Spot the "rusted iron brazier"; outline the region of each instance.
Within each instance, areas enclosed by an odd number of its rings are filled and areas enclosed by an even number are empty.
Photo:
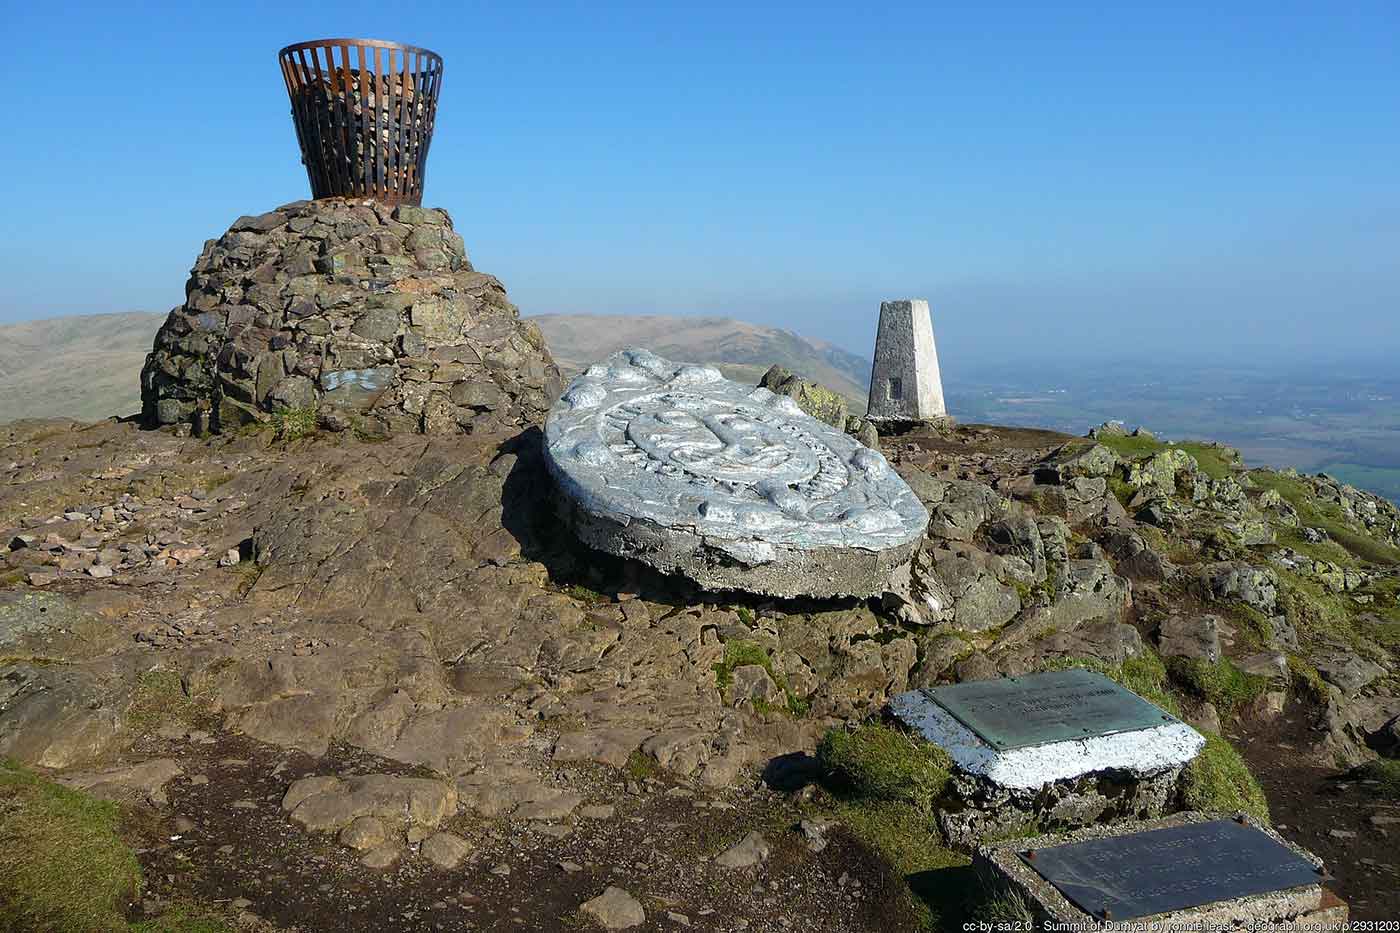
[[[295,128],[314,197],[367,197],[390,203],[421,204],[427,159],[443,71],[442,57],[426,49],[378,40],[336,38],[297,43],[280,50],[279,59],[291,102]]]

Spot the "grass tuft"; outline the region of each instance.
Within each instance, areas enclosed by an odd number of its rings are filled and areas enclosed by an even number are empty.
[[[922,813],[930,813],[936,800],[943,794],[950,778],[951,760],[945,751],[930,743],[917,741],[897,729],[879,723],[867,723],[850,732],[840,729],[829,730],[819,744],[817,756],[827,780],[835,790],[857,799],[891,801],[909,804]]]
[[[210,718],[208,709],[186,693],[180,676],[177,672],[157,670],[145,672],[139,676],[125,720],[126,728],[138,735],[150,735],[167,723],[199,724]]]
[[[1279,606],[1300,636],[1307,638],[1341,638],[1349,643],[1353,638],[1352,614],[1345,596],[1330,591],[1319,582],[1290,571],[1278,569],[1279,589]]]
[[[724,643],[725,652],[723,659],[711,667],[715,674],[717,687],[723,694],[733,683],[733,673],[738,667],[756,665],[764,668],[776,684],[781,680],[775,673],[771,658],[763,646],[757,643],[743,640],[731,640]]]
[[[156,918],[131,924],[129,933],[235,933],[239,928],[230,918],[227,911],[195,903],[177,903]]]
[[[315,407],[292,409],[284,408],[273,411],[272,420],[276,440],[284,443],[294,441],[314,434],[317,429],[317,415]]]
[[[624,773],[634,780],[640,781],[659,775],[660,767],[654,759],[639,750],[634,750],[629,755],[623,767]]]
[[[1354,776],[1362,780],[1375,781],[1379,784],[1377,789],[1383,795],[1400,801],[1400,760],[1394,759],[1383,759],[1368,762],[1353,770]]]
[[[919,929],[929,931],[956,930],[955,919],[966,911],[966,901],[974,891],[968,884],[970,858],[944,846],[930,816],[910,803],[885,800],[865,800],[840,802],[833,814],[851,833],[872,849],[908,882],[908,904],[918,917]]]
[[[1390,566],[1400,564],[1400,549],[1377,539],[1359,529],[1345,518],[1339,506],[1319,499],[1310,484],[1301,478],[1288,476],[1269,470],[1260,469],[1251,472],[1251,477],[1260,488],[1275,490],[1296,509],[1303,526],[1322,528],[1333,541],[1360,560]]]
[[[1196,460],[1200,470],[1214,480],[1218,481],[1233,475],[1232,461],[1226,459],[1223,449],[1214,445],[1195,442],[1183,442],[1172,446],[1177,446],[1184,450]]]
[[[1330,696],[1326,683],[1314,666],[1299,656],[1290,654],[1288,658],[1291,686],[1296,693],[1320,707],[1324,706],[1329,702]]]
[[[773,682],[784,694],[784,703],[781,708],[794,717],[803,717],[810,709],[810,700],[795,694],[782,674],[775,669],[771,656],[764,647],[756,642],[735,639],[725,642],[725,654],[720,662],[712,666],[715,676],[716,686],[722,696],[733,685],[733,672],[741,666],[754,665],[762,667]],[[755,712],[764,715],[780,708],[756,699],[753,703]]]
[[[98,933],[128,929],[123,916],[127,904],[139,895],[142,883],[140,868],[133,853],[118,837],[119,807],[42,778],[11,761],[0,761],[0,930],[44,930],[56,933]]]
[[[1240,755],[1223,736],[1207,733],[1205,748],[1187,768],[1183,784],[1183,804],[1187,809],[1216,814],[1227,814],[1243,811],[1266,823],[1270,822],[1268,804],[1261,787]]]
[[[1020,892],[1008,887],[1003,886],[984,897],[970,912],[969,920],[981,923],[977,928],[1003,931],[1034,930],[1034,917],[1029,906]]]
[[[1222,658],[1213,664],[1198,658],[1174,657],[1168,660],[1168,667],[1172,680],[1193,696],[1211,703],[1222,713],[1233,712],[1253,701],[1268,689],[1268,678],[1243,672],[1227,658]]]
[[[1125,435],[1111,435],[1097,438],[1097,442],[1110,450],[1122,459],[1131,460],[1145,459],[1165,448],[1166,444],[1153,438]]]

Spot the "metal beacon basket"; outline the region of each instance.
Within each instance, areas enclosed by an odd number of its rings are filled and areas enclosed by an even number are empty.
[[[296,43],[280,50],[279,59],[290,98],[298,140],[314,198],[365,197],[388,203],[421,204],[427,159],[443,72],[442,57],[425,49],[386,41],[336,38]]]

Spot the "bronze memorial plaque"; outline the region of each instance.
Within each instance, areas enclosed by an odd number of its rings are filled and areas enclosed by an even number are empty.
[[[1259,829],[1227,818],[1087,841],[1020,853],[1020,858],[1076,906],[1097,918],[1120,922],[1233,899],[1319,883],[1321,876],[1315,865]]]
[[[924,690],[925,695],[994,748],[1004,750],[1138,730],[1179,721],[1171,715],[1098,673],[1079,668],[1068,670],[964,683]]]

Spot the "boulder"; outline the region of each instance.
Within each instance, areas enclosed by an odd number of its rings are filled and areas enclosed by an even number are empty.
[[[749,868],[767,860],[770,853],[769,845],[762,835],[755,831],[751,831],[740,840],[715,857],[714,862],[721,867],[730,869]]]
[[[807,380],[776,364],[767,370],[758,385],[776,394],[792,398],[801,410],[815,418],[839,430],[847,431],[848,404],[845,398],[816,382]],[[865,445],[878,448],[878,433],[875,445]]]
[[[1309,659],[1323,679],[1336,686],[1346,698],[1355,697],[1366,687],[1387,673],[1384,667],[1356,654],[1352,647],[1341,645],[1327,645],[1310,652]]]
[[[1391,758],[1400,758],[1400,716],[1396,716],[1388,721],[1371,735],[1369,745],[1385,756]]]
[[[1169,494],[1177,490],[1177,478],[1179,474],[1194,474],[1198,469],[1198,465],[1194,458],[1183,449],[1171,447],[1160,451],[1145,460],[1129,464],[1127,475],[1127,483],[1134,488],[1152,487]]]
[[[936,538],[943,538],[956,541],[971,541],[982,524],[1003,513],[1007,506],[1007,501],[988,485],[976,481],[956,480],[948,483],[941,500],[930,508],[929,535]]]
[[[950,551],[936,551],[932,553],[932,590],[940,604],[952,607],[952,625],[959,630],[977,632],[996,629],[1010,621],[1022,608],[1020,597],[1014,588],[1001,583],[984,562],[963,555],[981,553],[965,548],[961,554]]]
[[[1201,660],[1213,664],[1220,660],[1221,652],[1219,633],[1220,618],[1212,615],[1170,615],[1160,623],[1157,636],[1159,653],[1164,657],[1183,657]]]
[[[1103,422],[1100,426],[1090,429],[1086,436],[1091,438],[1108,437],[1122,437],[1128,435],[1126,427],[1122,421],[1115,420]]]
[[[638,926],[646,922],[645,912],[641,904],[623,889],[610,885],[598,896],[584,903],[580,908],[581,913],[607,930],[623,930]]]
[[[990,549],[994,554],[1014,556],[1024,561],[1029,568],[1032,582],[1039,583],[1046,579],[1046,554],[1035,516],[1019,512],[990,521],[981,529]]]
[[[1160,581],[1166,579],[1174,569],[1164,557],[1149,546],[1144,538],[1137,532],[1118,529],[1109,529],[1100,540],[1106,552],[1114,558],[1118,570],[1130,579],[1142,581]]]
[[[1065,578],[1063,588],[1056,599],[1048,605],[1035,607],[1018,620],[1015,627],[1021,631],[1038,632],[1050,628],[1062,633],[1089,622],[1120,623],[1132,602],[1132,590],[1130,582],[1114,573],[1108,561],[1089,559],[1070,560],[1065,566]]]
[[[1278,588],[1278,576],[1272,569],[1254,567],[1246,563],[1225,561],[1204,565],[1197,570],[1193,587],[1201,597],[1209,601],[1236,600],[1270,617],[1277,611]]]
[[[0,755],[11,757],[26,765],[62,769],[97,759],[117,746],[121,724],[120,703],[97,679],[79,669],[47,664],[14,663],[0,665]]]
[[[1085,445],[1082,441],[1064,445],[1055,451],[1036,469],[1036,479],[1041,482],[1066,483],[1075,477],[1107,477],[1111,475],[1118,461],[1117,455],[1101,444]]]
[[[457,867],[471,851],[471,846],[465,839],[453,833],[447,832],[440,832],[426,838],[421,844],[420,854],[431,863],[444,870],[451,870]]]

